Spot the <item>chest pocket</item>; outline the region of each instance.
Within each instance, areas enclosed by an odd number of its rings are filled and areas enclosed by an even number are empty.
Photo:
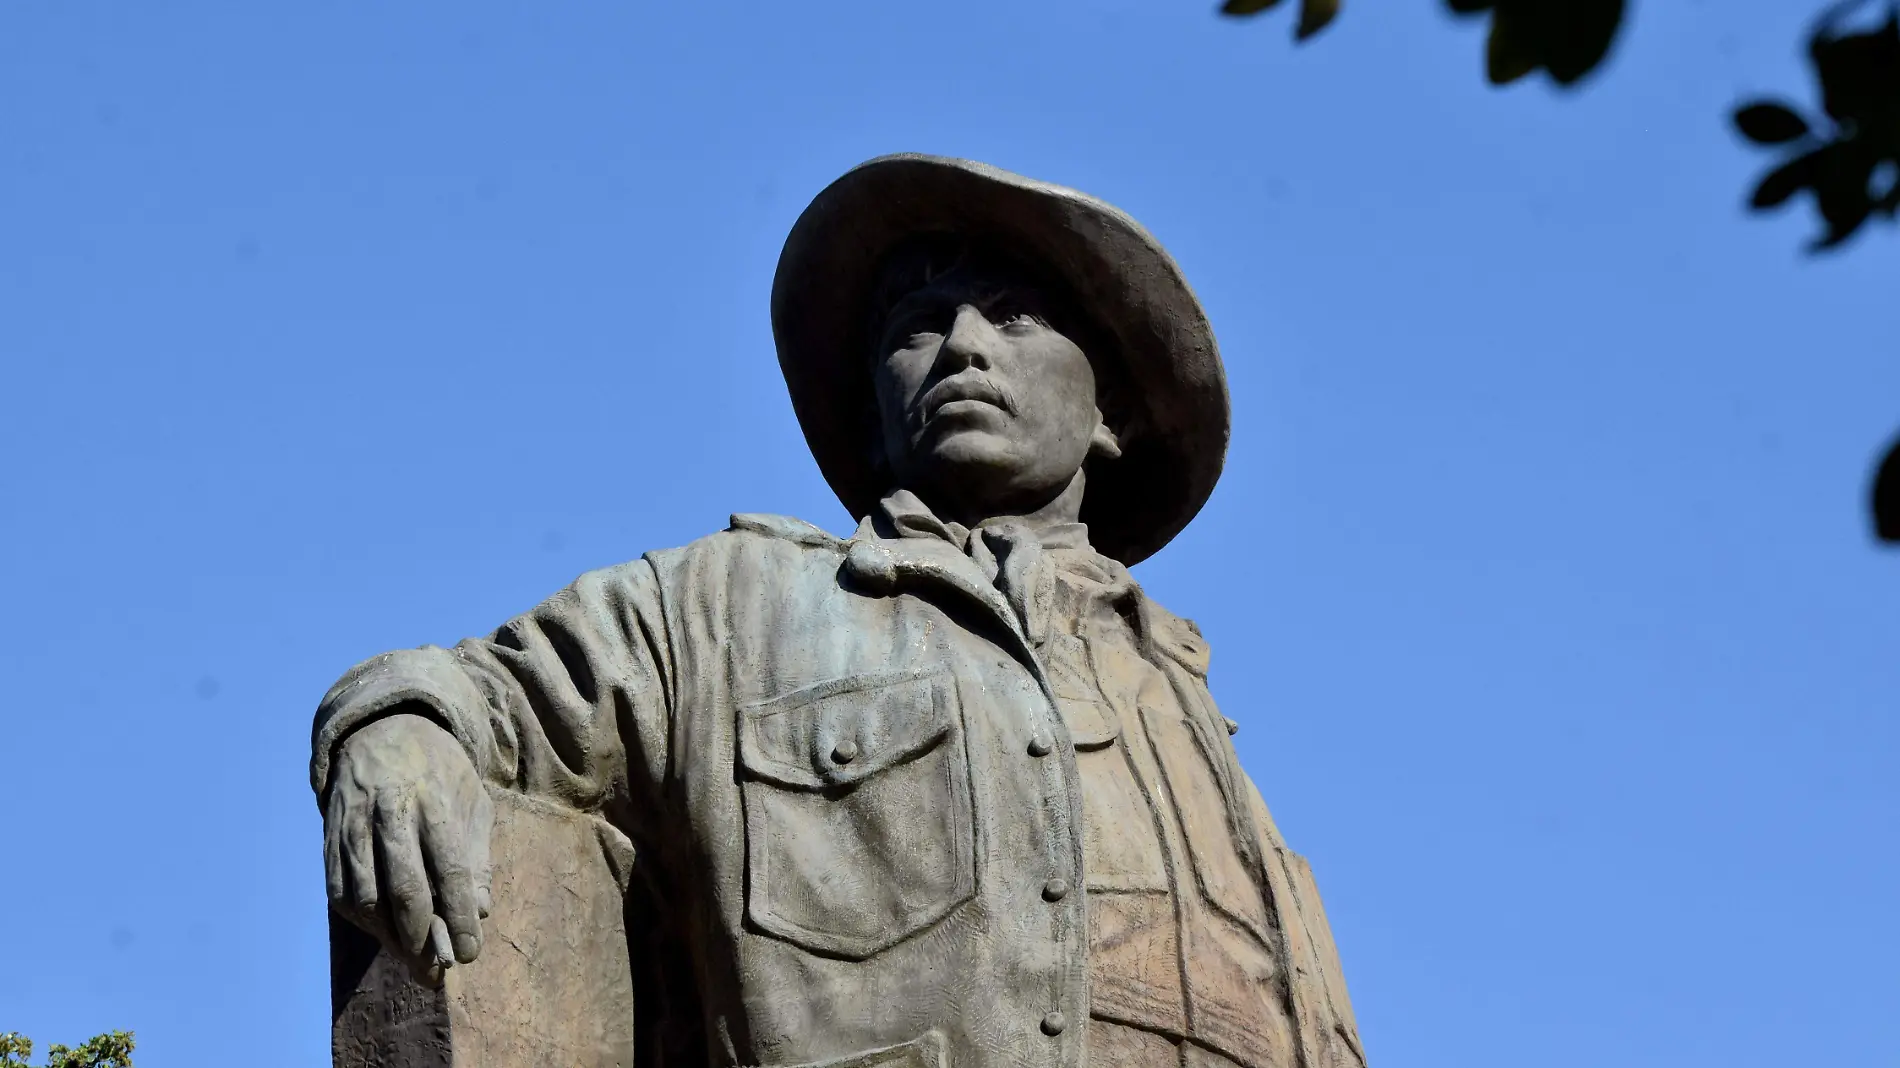
[[[968,761],[954,679],[947,672],[921,673],[862,675],[828,682],[740,709],[739,756],[747,835],[747,917],[756,928],[813,952],[853,960],[869,958],[937,921],[974,894],[974,856]]]

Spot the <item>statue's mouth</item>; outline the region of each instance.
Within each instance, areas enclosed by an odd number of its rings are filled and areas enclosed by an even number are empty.
[[[978,406],[990,407],[1014,414],[1017,410],[1010,397],[998,386],[986,378],[966,374],[945,379],[924,394],[918,407],[922,420],[927,421],[941,414],[953,415],[960,411],[979,410]]]

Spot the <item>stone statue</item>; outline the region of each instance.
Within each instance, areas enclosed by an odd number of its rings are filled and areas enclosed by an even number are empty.
[[[1332,940],[1306,861],[1287,848],[1235,752],[1205,683],[1209,650],[1194,625],[1150,600],[1127,571],[1182,529],[1211,493],[1224,459],[1230,411],[1212,329],[1176,264],[1137,222],[1096,198],[966,161],[902,154],[866,162],[817,195],[786,241],[771,297],[778,356],[799,420],[826,479],[861,525],[846,539],[786,516],[736,514],[725,532],[587,575],[487,637],[379,655],[343,676],[316,712],[311,773],[323,815],[332,909],[381,941],[337,933],[337,1064],[589,1064],[974,1068],[1009,1065],[1357,1068],[1365,1063]]]

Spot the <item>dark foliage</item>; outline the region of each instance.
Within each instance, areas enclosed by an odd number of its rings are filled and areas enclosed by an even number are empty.
[[[1821,92],[1821,112],[1812,121],[1787,103],[1763,98],[1737,107],[1732,118],[1746,139],[1763,146],[1789,146],[1792,151],[1757,183],[1749,203],[1756,212],[1777,209],[1803,190],[1811,193],[1826,230],[1809,246],[1813,252],[1838,248],[1877,215],[1890,222],[1900,215],[1900,0],[1886,0],[1887,21],[1875,28],[1852,31],[1846,19],[1870,0],[1843,0],[1821,13],[1809,35],[1808,52]],[[1502,86],[1543,68],[1559,86],[1573,86],[1603,62],[1623,21],[1626,0],[1443,0],[1455,15],[1491,14],[1487,51],[1487,78]],[[1872,487],[1871,502],[1876,536],[1883,542],[1900,544],[1900,440],[1895,441],[1885,456]],[[1303,0],[1296,38],[1305,40],[1337,17],[1341,0]],[[1223,14],[1250,17],[1275,7],[1281,0],[1226,0]]]
[[[1304,41],[1326,27],[1338,14],[1341,0],[1301,0],[1300,14],[1296,25],[1295,38]],[[1277,6],[1282,0],[1226,0],[1221,9],[1223,14],[1240,17],[1255,15]]]
[[[1815,252],[1839,247],[1871,217],[1882,216],[1891,221],[1900,209],[1900,4],[1889,4],[1886,23],[1865,32],[1847,32],[1842,20],[1863,1],[1853,0],[1824,12],[1811,34],[1808,50],[1821,90],[1821,114],[1811,122],[1783,101],[1758,100],[1739,107],[1733,118],[1741,135],[1760,145],[1791,145],[1795,153],[1767,173],[1755,187],[1750,203],[1758,212],[1777,208],[1804,190],[1811,193],[1826,229],[1810,246]]]
[[[1566,86],[1574,84],[1598,66],[1605,57],[1623,19],[1625,0],[1444,0],[1450,11],[1462,15],[1492,14],[1487,50],[1487,75],[1494,84],[1507,84],[1538,69],[1547,70],[1555,81]],[[1338,15],[1342,0],[1302,0],[1295,38],[1304,41],[1328,25]],[[1221,13],[1238,17],[1253,16],[1277,7],[1282,0],[1225,0]]]
[[[1624,17],[1624,0],[1445,0],[1449,9],[1460,15],[1492,14],[1487,45],[1487,78],[1494,84],[1505,85],[1542,68],[1559,84],[1570,87],[1596,68],[1606,56]]]
[[[1821,91],[1821,114],[1812,121],[1784,102],[1758,99],[1737,109],[1733,118],[1742,135],[1761,145],[1790,146],[1794,151],[1759,181],[1749,203],[1758,212],[1779,207],[1801,191],[1811,191],[1826,230],[1810,247],[1819,251],[1840,246],[1870,218],[1900,216],[1900,0],[1888,0],[1888,20],[1878,28],[1851,33],[1845,19],[1869,0],[1845,0],[1822,13],[1810,35],[1808,51]],[[1504,86],[1542,68],[1559,86],[1572,86],[1602,65],[1624,20],[1627,0],[1443,0],[1450,11],[1462,16],[1490,15],[1486,67],[1489,81]],[[1329,24],[1339,14],[1340,0],[1302,0],[1295,36],[1303,41]],[[1277,7],[1283,0],[1226,0],[1221,10],[1229,16],[1253,16]]]
[[[1871,509],[1876,537],[1886,543],[1900,543],[1900,440],[1896,440],[1890,447],[1875,476],[1871,492]]]
[[[1821,113],[1809,120],[1784,101],[1757,100],[1737,108],[1733,119],[1742,136],[1759,145],[1792,147],[1792,152],[1758,181],[1749,202],[1757,212],[1776,209],[1804,190],[1812,195],[1825,229],[1809,246],[1815,252],[1839,248],[1871,218],[1882,217],[1891,222],[1900,211],[1900,4],[1889,0],[1885,23],[1853,33],[1844,21],[1865,0],[1848,0],[1825,11],[1812,30],[1807,48],[1821,90]],[[1881,462],[1870,491],[1874,533],[1881,542],[1900,543],[1900,441],[1894,442]]]

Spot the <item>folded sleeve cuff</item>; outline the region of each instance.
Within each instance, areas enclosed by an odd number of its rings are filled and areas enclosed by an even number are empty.
[[[319,798],[324,797],[335,749],[352,731],[404,704],[431,718],[455,736],[485,779],[489,769],[484,766],[492,747],[484,743],[487,732],[487,700],[459,658],[445,648],[427,646],[381,654],[353,668],[325,696],[315,715],[310,773],[312,786]]]

